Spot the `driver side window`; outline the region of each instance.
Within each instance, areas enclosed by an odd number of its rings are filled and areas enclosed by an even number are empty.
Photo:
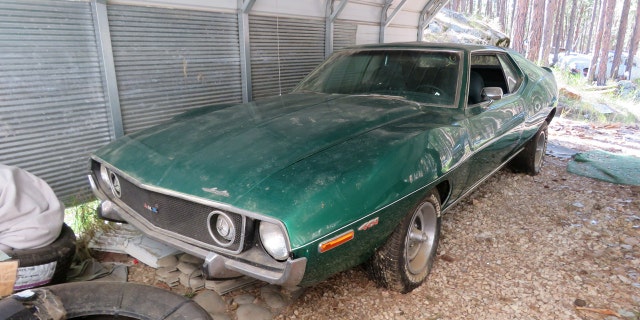
[[[469,105],[479,103],[485,100],[481,94],[484,87],[500,87],[505,95],[515,92],[519,87],[521,83],[521,78],[511,62],[504,54],[498,53],[491,53],[484,52],[471,55],[470,79],[468,101]]]

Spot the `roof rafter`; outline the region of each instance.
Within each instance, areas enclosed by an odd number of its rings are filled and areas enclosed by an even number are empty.
[[[380,25],[379,43],[384,43],[384,36],[386,29],[399,12],[404,6],[408,0],[401,0],[400,4],[395,8],[391,15],[388,15],[388,11],[392,4],[394,0],[386,0],[386,1],[382,9]]]

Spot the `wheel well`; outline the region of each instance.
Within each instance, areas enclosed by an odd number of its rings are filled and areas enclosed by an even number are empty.
[[[546,120],[547,123],[549,124],[554,117],[556,113],[556,108],[554,107],[547,117]]]
[[[446,203],[447,200],[450,195],[450,184],[448,180],[446,180],[439,183],[436,187],[436,189],[438,193],[440,199],[440,203],[442,204]]]

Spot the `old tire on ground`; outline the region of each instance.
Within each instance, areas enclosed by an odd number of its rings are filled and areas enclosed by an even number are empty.
[[[548,124],[546,121],[534,136],[526,144],[524,150],[511,161],[510,166],[515,172],[523,172],[528,174],[534,176],[540,173],[543,163],[543,159],[546,152],[548,133]]]
[[[19,260],[18,278],[14,287],[14,291],[17,291],[49,284],[56,284],[66,282],[67,274],[76,250],[76,238],[72,229],[64,223],[60,234],[56,240],[49,245],[40,248],[12,250],[6,253],[13,259]]]
[[[60,299],[67,314],[66,319],[122,319],[157,320],[184,320],[211,319],[210,315],[194,301],[185,297],[172,292],[151,286],[132,283],[114,282],[74,282],[46,287],[36,290],[48,290]]]
[[[403,293],[409,292],[421,285],[430,273],[435,257],[438,244],[441,226],[440,207],[439,197],[437,193],[432,191],[416,206],[405,217],[389,237],[384,245],[378,249],[367,265],[367,272],[377,284],[386,288]]]

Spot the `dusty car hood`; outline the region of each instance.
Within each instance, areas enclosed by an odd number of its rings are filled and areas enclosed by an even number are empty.
[[[241,199],[251,190],[274,174],[304,159],[378,128],[405,119],[425,114],[425,107],[396,97],[327,95],[319,94],[290,94],[253,103],[224,107],[209,107],[190,112],[163,124],[120,139],[97,151],[95,155],[142,183],[183,193],[235,205],[247,203]],[[429,122],[438,122],[434,117]]]

